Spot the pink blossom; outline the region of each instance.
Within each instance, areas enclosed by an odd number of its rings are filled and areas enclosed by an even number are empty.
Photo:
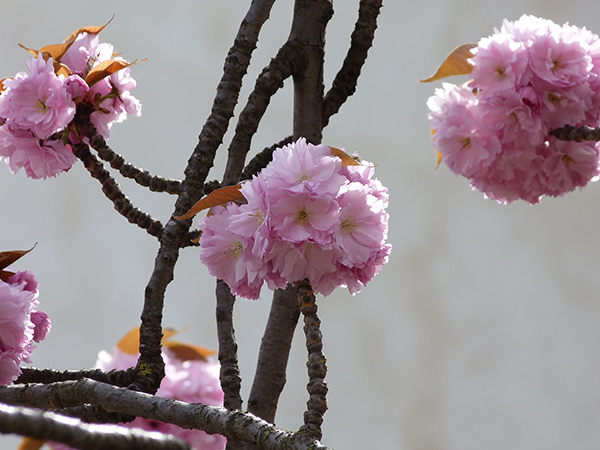
[[[70,169],[76,160],[71,150],[70,145],[66,145],[57,140],[49,140],[43,141],[27,133],[23,133],[15,134],[9,130],[6,124],[0,127],[0,158],[5,158],[7,166],[12,173],[16,173],[23,167],[28,177],[36,179],[42,178],[53,177],[62,172]]]
[[[340,185],[344,180],[339,173],[341,166],[341,160],[333,155],[328,147],[321,145],[315,146],[307,142],[303,137],[295,142],[284,147],[273,153],[273,159],[269,166],[262,171],[262,176],[266,178],[271,189],[284,190],[293,193],[309,193],[313,195],[324,195],[328,194],[335,195]]]
[[[21,362],[31,362],[30,357],[35,346],[32,341],[38,342],[42,341],[50,328],[50,321],[47,315],[35,309],[39,304],[38,299],[37,281],[32,272],[19,272],[8,278],[6,282],[0,280],[0,385],[8,385],[20,375],[21,371],[20,366]]]
[[[500,31],[480,41],[471,60],[474,65],[472,82],[462,86],[443,85],[428,102],[434,145],[442,156],[442,160],[451,170],[468,178],[472,186],[497,201],[507,203],[520,199],[537,204],[543,195],[560,196],[578,187],[583,187],[598,176],[598,143],[559,143],[548,135],[551,131],[568,125],[596,127],[600,125],[600,39],[589,31],[568,25],[561,26],[532,16],[523,16],[516,22],[505,21]]]
[[[227,207],[216,206],[212,208],[213,214],[205,218],[200,225],[203,232],[200,239],[201,252],[200,259],[209,269],[210,274],[219,278],[226,282],[234,294],[241,295],[247,298],[256,299],[260,294],[260,289],[263,283],[263,277],[267,269],[262,260],[252,253],[253,243],[253,238],[234,233],[229,227],[232,217],[240,213],[240,206],[231,202]]]
[[[41,54],[36,58],[32,58],[26,62],[31,75],[20,73],[12,79],[5,82],[6,89],[0,96],[0,117],[6,118],[6,123],[11,129],[30,130],[39,139],[44,139],[65,128],[73,119],[75,112],[75,104],[65,86],[64,76],[57,76],[54,72],[53,60],[50,58],[45,62]]]
[[[291,194],[286,197],[282,197],[270,208],[271,226],[274,234],[280,239],[288,243],[297,244],[304,242],[312,242],[328,248],[331,247],[333,230],[340,221],[339,206],[333,198],[325,196],[313,198],[310,194]]]
[[[297,142],[276,150],[273,154],[273,161],[260,173],[242,185],[241,191],[248,204],[213,207],[210,215],[199,222],[203,233],[200,239],[201,259],[211,274],[223,279],[235,294],[248,298],[257,298],[264,279],[270,289],[285,288],[287,284],[308,278],[315,293],[329,294],[338,286],[348,286],[351,292],[355,293],[378,272],[387,259],[391,246],[387,245],[388,216],[385,210],[388,204],[388,190],[373,177],[375,165],[367,162],[357,166],[342,167],[340,158],[334,156],[328,147],[311,145],[301,138]],[[340,269],[345,275],[339,275]]]

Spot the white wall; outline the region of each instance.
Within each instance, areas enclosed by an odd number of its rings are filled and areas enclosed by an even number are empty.
[[[324,443],[339,449],[473,450],[478,449],[596,449],[600,440],[600,354],[596,344],[600,338],[600,293],[599,185],[594,185],[560,199],[544,199],[540,205],[499,205],[470,190],[467,181],[439,167],[430,141],[425,102],[436,86],[416,82],[430,74],[453,47],[490,34],[505,18],[518,19],[524,12],[585,27],[600,34],[600,6],[591,0],[567,2],[555,0],[462,1],[458,0],[407,2],[386,0],[375,42],[355,95],[325,131],[324,143],[343,147],[379,164],[376,174],[390,190],[390,241],[395,245],[389,264],[358,297],[341,291],[319,302],[329,369],[330,409],[325,418]],[[78,27],[105,23],[115,12],[117,18],[100,34],[129,60],[149,58],[131,71],[139,86],[132,92],[143,102],[143,115],[114,126],[109,145],[133,163],[155,173],[180,178],[212,101],[225,56],[249,2],[243,0],[146,2],[56,0],[52,2],[4,0],[0,22],[0,78],[25,69],[26,54],[16,43],[34,47],[59,42]],[[32,357],[36,366],[71,369],[93,366],[98,350],[109,349],[130,327],[137,326],[144,293],[158,243],[117,214],[79,163],[70,172],[48,181],[36,181],[0,168],[1,250],[38,247],[14,267],[35,271],[41,283],[40,309],[50,314],[54,328]],[[175,280],[166,293],[165,326],[188,329],[180,339],[215,348],[214,283],[198,260],[198,249],[182,250]],[[245,398],[253,375],[255,357],[270,304],[267,292],[256,302],[240,300],[236,308],[236,330],[240,345]],[[297,429],[306,400],[305,350],[299,333],[291,357],[289,378],[277,425]],[[242,99],[247,96],[257,74],[288,36],[292,2],[279,1],[263,32]],[[344,56],[357,9],[354,1],[339,1],[328,33],[326,79],[330,83]],[[257,151],[291,133],[291,82],[275,98],[252,148]],[[172,213],[172,198],[164,194],[150,194],[126,180],[120,184],[134,203],[164,221]],[[224,157],[222,153],[210,179],[222,177]],[[15,448],[16,438],[0,437],[1,448]]]

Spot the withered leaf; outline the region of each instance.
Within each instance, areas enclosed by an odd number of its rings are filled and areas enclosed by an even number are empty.
[[[178,220],[182,220],[190,218],[197,214],[203,210],[215,206],[225,204],[232,201],[239,201],[244,199],[244,198],[240,190],[242,185],[234,185],[225,187],[215,190],[192,206],[188,212],[181,216],[173,217]]]
[[[454,75],[467,75],[472,72],[473,66],[467,59],[474,57],[470,51],[472,48],[477,47],[477,44],[469,43],[468,44],[464,44],[456,48],[450,53],[432,76],[419,81],[422,82],[430,82]]]
[[[350,165],[361,165],[359,161],[358,161],[353,157],[342,150],[334,147],[329,147],[333,155],[339,157],[342,161],[342,167]]]

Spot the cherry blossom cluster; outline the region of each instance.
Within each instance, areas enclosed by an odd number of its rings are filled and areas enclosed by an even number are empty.
[[[211,360],[204,361],[200,359],[184,361],[168,348],[163,347],[162,356],[165,363],[165,375],[156,394],[160,397],[174,399],[189,403],[200,403],[213,406],[222,406],[224,395],[220,385],[219,377],[220,367],[219,363]],[[216,434],[210,435],[201,430],[193,429],[184,429],[172,424],[138,417],[131,422],[119,424],[128,428],[140,428],[146,431],[151,431],[173,435],[188,443],[194,450],[224,450],[226,443],[226,437]],[[139,354],[129,354],[115,346],[112,353],[101,351],[98,356],[96,367],[106,372],[114,369],[123,370],[136,366]],[[63,444],[51,443],[53,450],[68,450],[72,448]]]
[[[110,69],[104,78],[91,80],[86,76],[98,65],[109,60],[123,61],[113,57],[113,45],[99,42],[98,35],[82,32],[58,61],[41,51],[27,61],[28,73],[20,72],[13,77],[3,80],[0,98],[0,159],[5,158],[9,169],[13,173],[23,168],[28,176],[35,179],[51,177],[70,169],[76,159],[72,153],[70,144],[79,142],[80,137],[72,122],[79,105],[88,104],[92,110],[91,121],[102,136],[108,138],[112,123],[123,121],[128,114],[141,115],[141,103],[129,93],[136,83],[130,76],[129,68],[125,67],[113,73]]]
[[[445,83],[428,102],[434,144],[442,159],[452,171],[469,179],[472,186],[491,198],[503,203],[523,199],[533,204],[538,203],[542,195],[559,196],[585,185],[600,173],[598,143],[562,141],[548,135],[550,131],[569,125],[597,127],[600,123],[600,39],[586,29],[566,24],[561,26],[550,21],[526,15],[514,22],[507,21],[489,37],[482,39],[473,50],[471,81],[460,86]]]
[[[373,179],[374,167],[368,163],[342,166],[342,159],[333,155],[329,146],[308,144],[302,137],[296,142],[274,151],[272,161],[262,172],[241,185],[241,192],[247,203],[213,207],[210,214],[201,220],[201,259],[211,274],[225,281],[234,294],[251,299],[258,299],[264,280],[270,289],[285,288],[287,284],[308,278],[315,293],[330,294],[336,287],[346,286],[353,295],[377,274],[387,261],[392,246],[386,243],[388,227],[388,191],[378,180]]]
[[[51,326],[50,318],[43,312],[37,310],[38,304],[38,283],[33,273],[26,271],[15,273],[5,281],[0,280],[0,385],[8,385],[18,378],[21,373],[20,365],[22,362],[31,363],[30,357],[35,347],[34,342],[40,342],[44,340]]]

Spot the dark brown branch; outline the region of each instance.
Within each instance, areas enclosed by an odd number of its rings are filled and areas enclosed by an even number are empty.
[[[330,89],[325,96],[323,108],[323,128],[327,125],[331,116],[337,113],[343,103],[355,92],[358,78],[367,57],[368,50],[372,45],[377,24],[377,19],[382,4],[382,0],[361,0],[359,6],[359,13],[355,28],[352,34],[350,47],[346,57],[340,70],[337,74]]]
[[[217,280],[216,291],[216,297],[217,301],[216,314],[217,330],[219,345],[218,357],[220,364],[220,376],[221,386],[224,392],[224,407],[233,410],[242,408],[242,400],[240,394],[241,380],[237,355],[237,345],[233,323],[233,309],[236,299],[225,282],[221,280]]]
[[[229,147],[227,164],[223,181],[223,186],[232,185],[238,182],[244,165],[246,156],[250,148],[251,140],[269,104],[271,98],[283,84],[284,80],[291,76],[297,66],[301,64],[301,60],[298,60],[299,53],[293,43],[287,42],[279,51],[267,67],[265,67],[257,79],[254,89],[250,95],[247,103],[240,115],[234,136]]]
[[[161,222],[154,219],[148,214],[133,206],[131,202],[122,192],[118,184],[104,167],[100,160],[91,153],[88,146],[83,143],[72,145],[73,154],[80,159],[93,178],[95,178],[102,184],[102,191],[108,199],[112,201],[115,209],[130,222],[145,230],[151,235],[160,238],[164,228]]]
[[[303,431],[297,433],[281,430],[251,414],[228,410],[226,408],[204,405],[200,403],[190,404],[117,387],[87,379],[47,385],[0,386],[0,396],[5,403],[17,406],[29,402],[31,397],[37,397],[40,402],[46,401],[45,408],[90,404],[96,404],[109,411],[174,424],[187,429],[200,429],[210,434],[223,434],[229,439],[244,441],[266,450],[328,450],[317,440]]]
[[[322,351],[322,334],[320,328],[320,321],[317,315],[316,298],[309,283],[306,279],[296,284],[298,299],[300,310],[304,317],[304,329],[308,354],[307,364],[309,380],[307,387],[309,398],[307,402],[307,409],[304,415],[304,429],[317,439],[321,440],[322,434],[321,426],[327,407],[326,396],[328,389],[324,380],[327,372],[326,359]]]
[[[48,412],[22,407],[16,407],[0,404],[0,432],[23,435],[43,440],[49,440],[66,444],[74,448],[89,450],[99,450],[109,448],[113,450],[190,450],[189,444],[173,436],[147,432],[139,429],[130,429],[113,425],[92,425],[84,423],[76,419],[67,419],[63,416]]]
[[[578,127],[566,126],[561,128],[553,130],[549,134],[555,137],[558,139],[568,141],[574,141],[578,142],[583,141],[600,141],[600,127],[595,128],[587,127],[588,126]]]
[[[154,192],[166,192],[170,194],[178,194],[180,187],[181,181],[177,180],[166,179],[162,177],[152,175],[147,171],[140,169],[125,161],[125,159],[108,147],[103,137],[96,132],[89,136],[90,146],[96,150],[100,158],[110,164],[112,168],[118,170],[123,177],[135,180],[140,185],[148,188]]]
[[[248,403],[248,411],[253,414],[271,423],[275,423],[275,418],[279,397],[286,383],[286,370],[293,336],[299,317],[300,312],[296,295],[296,289],[288,284],[287,290],[275,290],[267,325],[261,343],[256,371]]]
[[[333,14],[332,0],[296,0],[294,7],[294,15],[289,40],[300,45],[303,58],[302,70],[293,73],[294,85],[294,128],[293,132],[294,140],[304,136],[310,143],[317,144],[321,142],[323,125],[322,119],[323,111],[323,77],[325,30],[327,24]]]
[[[14,384],[39,383],[52,383],[61,381],[76,380],[83,378],[89,378],[98,381],[121,387],[128,386],[133,380],[136,372],[132,369],[122,370],[113,370],[106,372],[99,369],[94,369],[74,371],[58,371],[50,369],[22,368],[22,373]]]
[[[188,162],[175,206],[174,216],[184,215],[203,194],[203,186],[209,170],[213,165],[216,152],[226,132],[238,98],[242,80],[247,70],[252,53],[256,46],[260,29],[268,17],[274,0],[254,0],[240,26],[235,41],[226,58],[223,75],[218,86],[211,113],[200,133],[199,141]],[[174,270],[181,244],[186,240],[191,223],[190,219],[181,221],[171,218],[167,224],[161,238],[153,272],[146,288],[140,333],[140,358],[137,365],[139,376],[130,388],[147,392],[156,392],[164,373],[164,364],[161,357],[162,313],[166,288],[173,278]]]

